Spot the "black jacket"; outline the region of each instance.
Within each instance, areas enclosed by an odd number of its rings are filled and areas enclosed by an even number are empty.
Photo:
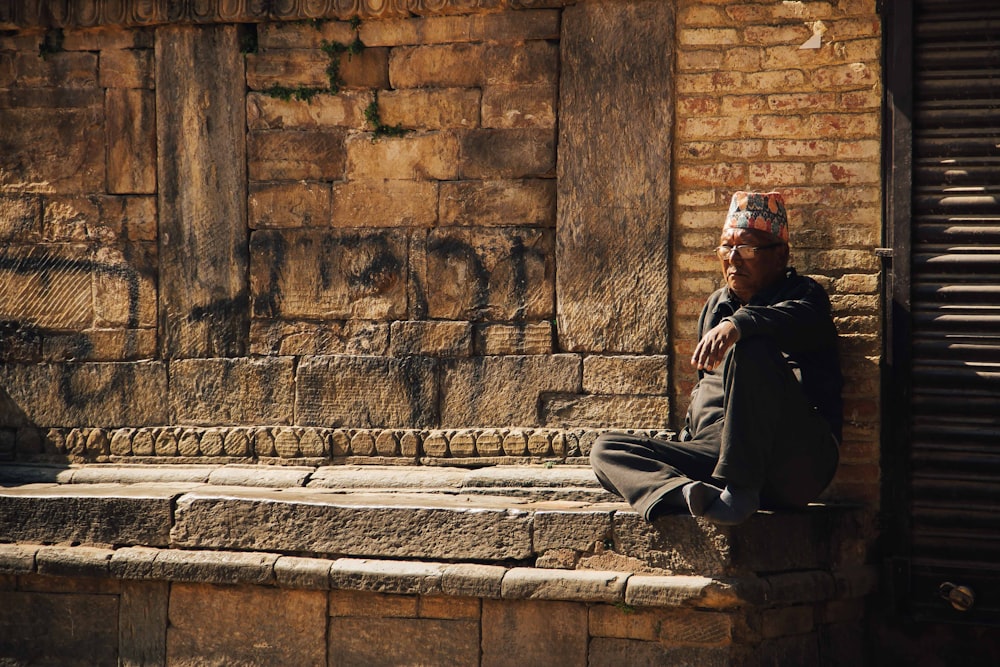
[[[711,295],[701,313],[698,326],[699,339],[723,320],[730,320],[739,331],[741,340],[756,336],[768,336],[774,340],[800,380],[803,390],[817,410],[829,423],[834,436],[841,442],[843,421],[842,378],[838,350],[838,335],[832,319],[829,297],[814,279],[798,275],[794,268],[789,268],[782,280],[754,295],[748,304],[742,305],[725,286]],[[707,373],[699,370],[699,381],[692,394],[692,409],[697,410],[699,405],[721,405],[721,397],[697,396],[701,391],[714,392],[721,391],[721,382],[703,382]],[[688,426],[700,419],[689,411]]]

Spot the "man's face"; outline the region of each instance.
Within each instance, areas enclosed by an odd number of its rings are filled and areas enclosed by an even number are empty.
[[[773,284],[784,275],[788,258],[788,244],[781,243],[777,246],[761,250],[756,253],[750,252],[743,253],[733,252],[726,258],[720,258],[723,273],[728,287],[746,304],[758,291]],[[756,246],[765,246],[778,242],[776,238],[768,234],[748,229],[724,229],[720,241],[720,245],[729,246],[745,245]]]

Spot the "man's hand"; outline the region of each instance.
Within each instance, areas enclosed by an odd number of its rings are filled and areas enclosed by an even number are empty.
[[[708,331],[698,343],[691,359],[691,363],[696,369],[710,371],[715,369],[721,362],[729,348],[739,340],[740,336],[739,332],[730,321],[725,320]]]

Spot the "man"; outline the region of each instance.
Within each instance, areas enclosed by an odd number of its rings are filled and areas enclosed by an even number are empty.
[[[701,313],[698,328],[700,338],[690,361],[699,374],[679,442],[613,432],[600,435],[591,451],[592,466],[603,487],[623,497],[650,522],[667,513],[686,512],[725,525],[742,523],[761,507],[800,507],[814,500],[830,482],[836,470],[842,425],[842,380],[837,351],[837,333],[831,317],[829,300],[821,285],[788,267],[789,252],[787,216],[781,194],[736,192],[733,197],[717,251],[726,285],[711,295]]]

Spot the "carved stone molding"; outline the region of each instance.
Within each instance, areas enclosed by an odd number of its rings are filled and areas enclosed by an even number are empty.
[[[54,461],[95,462],[155,459],[165,461],[190,462],[194,459],[205,462],[254,461],[275,463],[308,461],[321,464],[325,462],[376,463],[391,461],[414,464],[488,465],[509,462],[570,460],[588,456],[594,439],[605,429],[485,428],[424,430],[410,429],[367,429],[270,426],[266,427],[176,427],[19,429],[16,436],[14,459],[18,461]],[[631,432],[668,438],[670,432],[637,428]]]
[[[348,20],[354,17],[365,19],[504,11],[509,9],[562,7],[576,0],[23,0],[12,3],[0,3],[0,28],[83,28],[101,26],[146,26],[170,23],[238,23],[247,22],[328,19]]]

